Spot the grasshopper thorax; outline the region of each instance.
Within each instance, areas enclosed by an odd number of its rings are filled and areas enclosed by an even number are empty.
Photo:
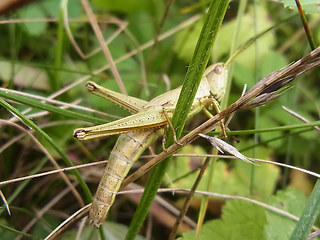
[[[222,63],[217,63],[210,66],[206,69],[204,73],[204,77],[206,78],[208,83],[210,87],[210,93],[214,98],[218,100],[225,94],[227,81],[227,70],[226,66]]]

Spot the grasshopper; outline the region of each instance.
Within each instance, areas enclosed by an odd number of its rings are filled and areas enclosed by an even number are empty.
[[[85,128],[79,128],[74,131],[74,137],[80,140],[86,140],[94,138],[118,134],[121,134],[109,156],[108,162],[100,182],[89,212],[89,219],[90,223],[98,228],[103,223],[112,204],[123,180],[129,171],[132,165],[144,151],[149,146],[160,136],[163,135],[165,130],[169,124],[178,100],[181,89],[180,87],[165,93],[156,97],[149,102],[108,90],[92,82],[88,82],[86,85],[89,91],[93,93],[109,100],[129,110],[133,115],[106,124]],[[202,110],[207,106],[214,106],[217,112],[219,108],[218,101],[221,99],[225,92],[227,77],[227,71],[226,66],[222,63],[218,63],[210,66],[205,70],[189,114],[187,118],[190,118]]]

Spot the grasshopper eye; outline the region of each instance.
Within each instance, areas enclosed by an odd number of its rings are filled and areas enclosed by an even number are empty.
[[[222,72],[222,67],[223,69],[222,65],[218,64],[220,65],[214,66],[216,67],[212,70],[217,74],[221,74]]]

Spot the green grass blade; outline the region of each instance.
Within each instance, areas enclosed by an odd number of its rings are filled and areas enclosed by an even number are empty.
[[[305,123],[295,124],[283,126],[266,128],[254,129],[249,130],[245,130],[233,131],[227,132],[227,135],[246,135],[259,133],[274,132],[285,131],[292,130],[296,130],[302,128],[307,128],[311,127],[320,126],[320,121],[313,121],[315,122]],[[217,135],[220,133],[211,133],[207,135]]]
[[[294,240],[307,239],[307,237],[318,216],[320,212],[320,182],[318,179],[311,195],[303,212],[298,223],[291,236],[290,240]]]
[[[13,228],[9,227],[4,224],[0,224],[0,228],[1,228],[8,231],[9,232],[11,232],[17,235],[18,236],[23,236],[28,238],[29,239],[35,239],[40,240],[43,238],[29,234],[22,231],[17,230]]]
[[[69,117],[79,119],[85,121],[91,122],[97,124],[102,124],[107,122],[107,120],[104,120],[94,117],[79,113],[64,109],[38,101],[30,98],[15,94],[6,92],[2,90],[0,90],[0,96],[4,98],[12,100],[20,103],[40,109],[59,114]]]
[[[11,105],[2,99],[0,97],[0,104],[17,117],[27,126],[34,130],[49,143],[56,152],[60,155],[62,159],[68,167],[74,166],[70,160],[60,148],[61,147],[57,146],[53,139],[48,135],[32,121],[28,118],[26,117],[19,111]],[[70,171],[74,174],[83,190],[86,197],[89,202],[92,202],[92,196],[90,191],[87,185],[83,180],[78,170],[75,169],[75,170]]]
[[[283,126],[266,128],[255,129],[241,130],[235,130],[226,132],[227,136],[249,135],[258,133],[275,132],[292,130],[296,130],[302,128],[319,127],[320,125],[320,121],[314,121],[316,122],[303,123],[299,124],[295,124]],[[216,136],[220,134],[220,132],[216,131],[214,132],[212,132],[205,134],[211,136]],[[184,136],[185,135],[189,133],[191,131],[183,131]],[[306,129],[307,131],[309,130],[307,129]]]
[[[181,93],[172,119],[172,123],[178,139],[181,134],[190,109],[204,71],[209,60],[210,54],[218,31],[220,27],[226,11],[229,1],[225,0],[211,1],[209,10],[205,18],[203,27],[198,40],[194,54],[191,61],[185,78],[183,84]],[[149,208],[159,187],[167,167],[170,157],[164,160],[153,169],[140,202],[136,212],[132,220],[127,234],[126,239],[134,239],[138,232],[149,210]],[[166,147],[174,143],[172,131],[168,131]]]
[[[229,56],[231,57],[232,55],[236,50],[238,46],[240,29],[241,27],[241,21],[245,11],[247,5],[247,1],[240,1],[237,13],[237,17],[236,22],[234,29],[234,34],[233,32],[231,47]],[[199,210],[199,212],[197,224],[197,235],[198,235],[202,226],[207,210],[207,208],[209,200],[208,196],[202,196],[201,202],[201,206]],[[233,72],[233,62],[231,62],[228,67],[228,77],[227,81],[226,92],[221,102],[221,109],[223,109],[227,107],[227,105],[229,98],[231,88],[231,84]],[[213,160],[215,161],[210,161],[209,165],[208,166],[208,178],[206,188],[207,191],[211,191],[211,186],[216,159]]]

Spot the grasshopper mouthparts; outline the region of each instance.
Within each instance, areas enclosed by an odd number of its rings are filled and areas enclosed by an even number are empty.
[[[90,81],[86,83],[86,87],[90,92],[91,90],[91,92],[96,90],[97,88],[97,86],[95,85],[96,84]]]
[[[80,140],[84,139],[88,132],[89,133],[90,131],[83,129],[76,129],[73,134],[73,136],[79,140]]]

